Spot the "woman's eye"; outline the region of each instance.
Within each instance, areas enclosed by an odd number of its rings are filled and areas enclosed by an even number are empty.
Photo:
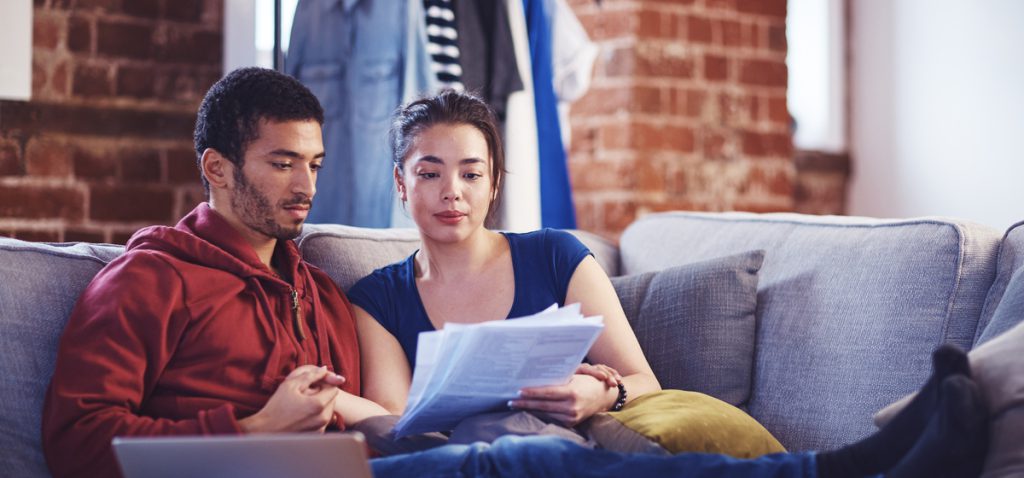
[[[422,172],[418,174],[419,177],[425,179],[432,179],[438,177],[438,173],[430,172]]]
[[[471,180],[475,180],[479,179],[484,176],[483,175],[478,173],[465,173],[464,177]]]

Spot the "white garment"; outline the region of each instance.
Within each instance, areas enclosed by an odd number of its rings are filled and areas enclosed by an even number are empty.
[[[555,0],[552,15],[552,46],[554,87],[559,103],[558,107],[564,148],[569,149],[571,138],[571,129],[569,121],[569,104],[584,96],[589,89],[595,63],[599,49],[590,39],[566,0]]]
[[[508,15],[518,69],[523,83],[523,90],[514,92],[509,96],[506,107],[505,136],[506,170],[503,188],[503,201],[499,214],[500,228],[513,232],[528,232],[541,228],[540,168],[531,60],[524,8],[521,0],[507,0]]]

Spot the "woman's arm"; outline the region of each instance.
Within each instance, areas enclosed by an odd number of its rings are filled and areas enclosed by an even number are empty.
[[[584,316],[602,315],[604,319],[605,328],[588,354],[588,359],[595,364],[603,364],[613,368],[621,374],[628,401],[646,393],[661,390],[660,386],[651,369],[629,324],[610,280],[593,257],[587,256],[577,267],[571,278],[565,303],[581,303]],[[590,374],[576,373],[568,385],[549,387],[540,387],[523,390],[521,399],[512,402],[515,407],[542,411],[567,424],[575,424],[598,412],[605,411],[613,406],[618,396],[618,387],[612,387]]]
[[[359,339],[361,359],[361,374],[363,397],[381,406],[390,413],[396,415],[402,415],[407,401],[412,375],[404,352],[396,338],[381,325],[367,312],[358,306],[353,305]]]

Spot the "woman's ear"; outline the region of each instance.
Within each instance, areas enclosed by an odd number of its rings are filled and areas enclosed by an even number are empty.
[[[402,177],[402,173],[398,166],[393,167],[393,173],[396,189],[399,195],[399,199],[403,202],[407,202],[407,195],[406,188],[403,181]]]
[[[229,160],[216,150],[212,148],[207,148],[203,153],[200,166],[201,172],[210,185],[211,189],[222,189],[230,186],[230,180],[234,165]]]

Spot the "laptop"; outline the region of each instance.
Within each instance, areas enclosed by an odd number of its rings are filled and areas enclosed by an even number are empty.
[[[357,432],[317,434],[276,434],[233,436],[137,437],[114,437],[112,444],[124,478],[172,478],[193,477],[226,478],[240,477],[253,478],[316,477],[372,478],[364,435]]]

